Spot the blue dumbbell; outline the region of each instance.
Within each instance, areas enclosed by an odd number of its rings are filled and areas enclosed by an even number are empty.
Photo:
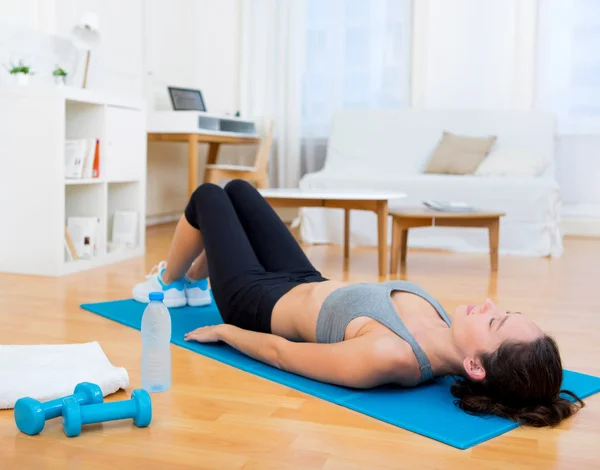
[[[67,397],[58,398],[44,403],[30,397],[19,398],[15,404],[14,411],[14,416],[16,424],[19,430],[29,435],[35,435],[41,432],[45,425],[46,420],[55,418],[61,415],[63,407],[63,399]],[[98,385],[86,382],[82,382],[75,387],[73,395],[68,397],[83,405],[102,403],[103,399],[102,391]]]
[[[133,418],[135,424],[139,427],[145,427],[150,424],[152,417],[152,408],[150,395],[145,389],[138,389],[133,392],[130,400],[111,402],[81,406],[73,397],[68,397],[63,400],[63,429],[67,437],[74,437],[79,435],[81,431],[82,425],[124,419]]]

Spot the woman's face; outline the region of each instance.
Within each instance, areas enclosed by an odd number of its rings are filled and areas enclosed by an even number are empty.
[[[469,369],[479,364],[478,355],[485,352],[492,353],[503,343],[508,340],[519,342],[525,342],[532,341],[542,336],[543,332],[534,322],[518,312],[508,312],[500,309],[488,298],[482,305],[461,305],[456,309],[452,318],[452,331],[454,342],[461,354],[465,358],[465,368],[469,373]]]

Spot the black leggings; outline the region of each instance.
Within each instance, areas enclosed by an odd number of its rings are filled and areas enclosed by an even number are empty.
[[[203,236],[208,263],[211,286],[215,300],[224,321],[245,329],[261,332],[270,333],[272,311],[277,301],[292,288],[300,284],[312,282],[321,282],[326,280],[312,265],[288,229],[275,212],[253,186],[243,180],[233,180],[223,189],[217,185],[206,183],[197,188],[191,197],[185,211],[185,216],[189,224],[200,231]]]

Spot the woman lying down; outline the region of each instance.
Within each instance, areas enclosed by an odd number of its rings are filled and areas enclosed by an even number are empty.
[[[222,341],[253,358],[281,369],[324,382],[358,388],[368,388],[390,383],[410,388],[438,376],[459,376],[451,391],[462,409],[476,414],[491,413],[533,426],[554,425],[576,412],[584,403],[572,393],[561,389],[563,375],[560,355],[556,343],[525,315],[502,310],[489,299],[479,305],[465,305],[457,308],[451,318],[438,301],[416,284],[404,281],[350,284],[324,278],[311,264],[285,225],[258,192],[246,182],[235,180],[223,188],[205,183],[195,191],[175,231],[167,262],[146,282],[133,287],[135,300],[147,302],[150,291],[163,290],[167,306],[198,305],[209,301],[206,278],[210,277],[214,298],[225,323],[197,329],[186,334],[186,341],[211,342]],[[562,397],[561,393],[576,398],[576,405]]]

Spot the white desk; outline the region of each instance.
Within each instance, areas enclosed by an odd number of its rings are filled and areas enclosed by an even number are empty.
[[[220,116],[194,111],[164,111],[149,113],[147,121],[147,129],[148,141],[188,142],[188,196],[198,187],[198,162],[197,147],[199,143],[205,143],[209,145],[207,164],[216,164],[218,153],[221,144],[258,144],[260,140],[259,135],[255,132],[253,122],[230,116]]]
[[[388,204],[390,200],[405,198],[406,194],[397,192],[355,191],[333,191],[289,189],[265,189],[258,192],[274,207],[320,207],[344,209],[344,262],[348,262],[349,256],[350,210],[368,210],[377,213],[378,235],[378,264],[380,277],[385,277],[387,261]]]

